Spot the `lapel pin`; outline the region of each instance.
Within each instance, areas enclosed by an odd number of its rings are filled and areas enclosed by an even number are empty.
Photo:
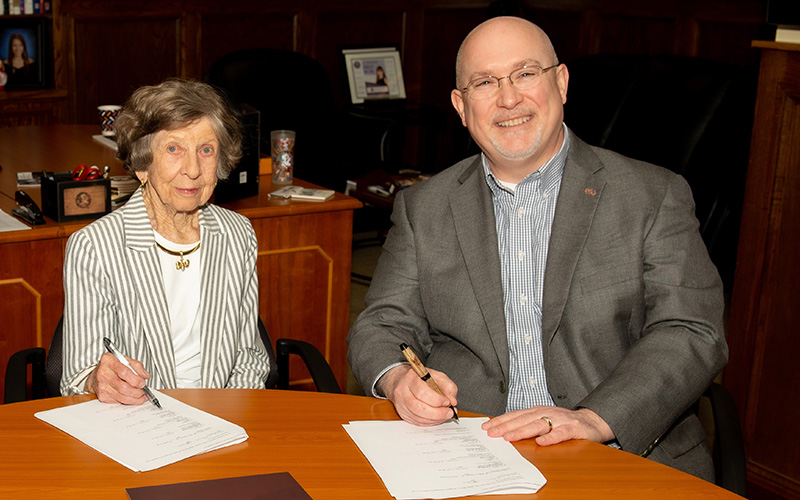
[[[597,193],[597,191],[593,188],[586,188],[584,191],[584,193],[591,196],[595,196]]]

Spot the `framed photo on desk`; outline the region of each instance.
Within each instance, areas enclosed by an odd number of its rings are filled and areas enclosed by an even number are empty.
[[[50,53],[48,26],[46,18],[25,18],[20,16],[0,18],[0,57],[7,80],[5,85],[8,89],[31,88],[43,88],[49,86],[49,75]]]
[[[361,104],[368,100],[396,100],[405,99],[406,95],[400,55],[396,48],[390,47],[379,47],[377,48],[347,49],[342,50],[344,56],[352,104]]]

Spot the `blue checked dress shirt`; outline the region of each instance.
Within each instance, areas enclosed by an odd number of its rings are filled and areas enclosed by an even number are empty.
[[[547,387],[543,361],[542,340],[542,309],[544,276],[550,235],[559,190],[570,141],[568,129],[564,127],[564,140],[558,153],[544,165],[527,176],[517,186],[497,180],[491,172],[487,159],[483,155],[483,167],[493,198],[501,266],[501,272],[510,359],[509,385],[506,410],[511,411],[529,408],[536,405],[555,406]]]

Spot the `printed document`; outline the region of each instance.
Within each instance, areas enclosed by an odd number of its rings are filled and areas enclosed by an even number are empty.
[[[35,413],[36,417],[58,428],[134,471],[149,471],[203,453],[245,441],[249,437],[242,427],[195,408],[154,390],[163,410],[147,402],[139,406],[103,403],[96,399],[92,401]]]
[[[25,224],[18,219],[7,213],[1,210],[0,211],[0,232],[7,231],[11,231],[31,229],[31,227]]]
[[[451,421],[432,427],[418,427],[403,421],[357,421],[342,425],[378,474],[391,495],[399,500],[440,499],[472,495],[513,494],[532,494],[537,492],[547,481],[536,467],[518,453],[512,444],[501,438],[491,438],[480,426],[487,418],[461,418],[459,422]]]

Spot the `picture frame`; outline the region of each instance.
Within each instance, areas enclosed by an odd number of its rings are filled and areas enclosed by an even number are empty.
[[[0,17],[0,60],[2,60],[3,70],[7,76],[6,89],[26,89],[45,88],[50,86],[50,59],[51,49],[49,37],[49,19],[44,17],[27,18],[22,16]],[[22,49],[22,53],[18,57],[14,57],[14,51]],[[24,58],[26,62],[19,63]]]
[[[371,48],[358,48],[342,49],[352,104],[362,104],[366,101],[395,100],[406,100],[406,93],[401,60],[399,51],[394,47],[375,47]]]

